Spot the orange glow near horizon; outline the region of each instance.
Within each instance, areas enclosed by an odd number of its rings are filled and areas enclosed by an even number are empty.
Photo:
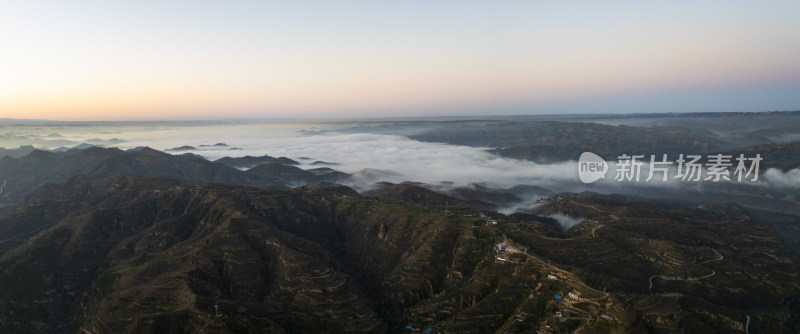
[[[109,120],[401,116],[402,109],[432,115],[463,106],[487,106],[486,113],[503,112],[490,107],[512,104],[529,105],[649,92],[746,84],[777,84],[800,79],[798,24],[793,15],[800,7],[796,2],[776,2],[768,5],[737,2],[720,9],[716,4],[700,2],[687,9],[677,5],[627,4],[619,7],[588,3],[577,9],[564,5],[521,2],[504,9],[473,4],[433,5],[415,1],[405,4],[272,5],[235,2],[227,5],[200,2],[189,8],[146,1],[72,6],[55,2],[47,4],[17,4],[0,13],[0,86],[0,118],[38,118],[60,120]],[[774,105],[800,107],[800,100],[787,98]],[[753,95],[750,100],[767,102],[774,97]]]

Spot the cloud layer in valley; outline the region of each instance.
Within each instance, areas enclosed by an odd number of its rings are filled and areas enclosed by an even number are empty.
[[[161,150],[190,145],[197,149],[172,153],[177,154],[191,152],[212,160],[224,157],[259,156],[287,157],[301,162],[303,168],[316,168],[314,161],[336,162],[335,169],[354,174],[347,184],[363,191],[379,181],[395,182],[412,181],[438,185],[447,188],[479,183],[498,188],[506,188],[521,184],[543,187],[556,191],[647,194],[670,192],[702,191],[720,185],[709,182],[685,182],[672,178],[663,183],[660,179],[644,182],[648,174],[646,167],[641,170],[641,182],[621,182],[614,180],[615,165],[611,163],[606,178],[589,185],[579,182],[576,161],[542,165],[532,162],[499,157],[481,148],[421,142],[396,134],[339,132],[334,130],[352,127],[345,123],[320,123],[243,122],[239,123],[156,123],[128,124],[124,123],[88,126],[73,126],[67,125],[28,127],[26,133],[18,129],[6,136],[37,138],[32,143],[38,147],[54,149],[66,142],[116,146],[124,149],[145,146]],[[754,184],[769,189],[800,188],[800,170],[787,171],[769,170]],[[504,211],[527,210],[535,206],[536,197],[531,197]],[[226,146],[214,146],[224,142]],[[55,140],[50,142],[38,139]]]

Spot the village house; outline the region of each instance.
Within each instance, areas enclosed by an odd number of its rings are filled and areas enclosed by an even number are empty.
[[[570,299],[574,301],[579,301],[580,299],[580,292],[574,291],[573,292],[569,292],[567,296]]]

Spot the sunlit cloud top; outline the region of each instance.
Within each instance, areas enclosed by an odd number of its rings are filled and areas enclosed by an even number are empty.
[[[694,1],[647,4],[641,1],[562,1],[550,3],[539,1],[351,1],[329,2],[293,1],[110,1],[12,1],[0,3],[0,117],[73,120],[247,118],[387,116],[577,112],[731,111],[800,110],[800,36],[800,1]]]

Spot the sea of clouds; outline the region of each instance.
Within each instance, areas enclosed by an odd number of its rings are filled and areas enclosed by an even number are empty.
[[[396,183],[410,181],[448,187],[458,187],[476,183],[498,188],[506,188],[521,184],[538,186],[556,191],[594,191],[604,193],[633,193],[671,191],[700,191],[711,185],[710,181],[700,182],[682,182],[674,177],[663,183],[657,174],[654,180],[643,182],[648,174],[647,165],[642,169],[640,182],[621,182],[614,180],[614,163],[609,164],[610,171],[605,178],[587,186],[579,182],[577,162],[573,161],[551,164],[539,164],[532,162],[505,158],[489,153],[485,148],[421,142],[409,139],[396,129],[390,132],[370,131],[368,126],[364,132],[352,131],[354,125],[343,122],[258,122],[118,123],[78,124],[64,123],[17,127],[0,127],[0,136],[4,138],[2,146],[30,144],[38,148],[55,149],[86,143],[102,146],[115,146],[124,149],[146,146],[161,150],[166,150],[187,145],[197,149],[177,152],[167,151],[173,154],[194,153],[213,160],[228,156],[233,157],[266,155],[291,158],[301,163],[302,168],[321,167],[312,163],[316,161],[336,163],[330,167],[353,175],[348,185],[360,190],[369,189],[374,183],[383,181]],[[772,169],[763,174],[754,185],[779,188],[800,188],[800,170],[783,171]],[[506,211],[522,210],[535,206],[535,197]],[[222,142],[227,146],[213,146]]]

